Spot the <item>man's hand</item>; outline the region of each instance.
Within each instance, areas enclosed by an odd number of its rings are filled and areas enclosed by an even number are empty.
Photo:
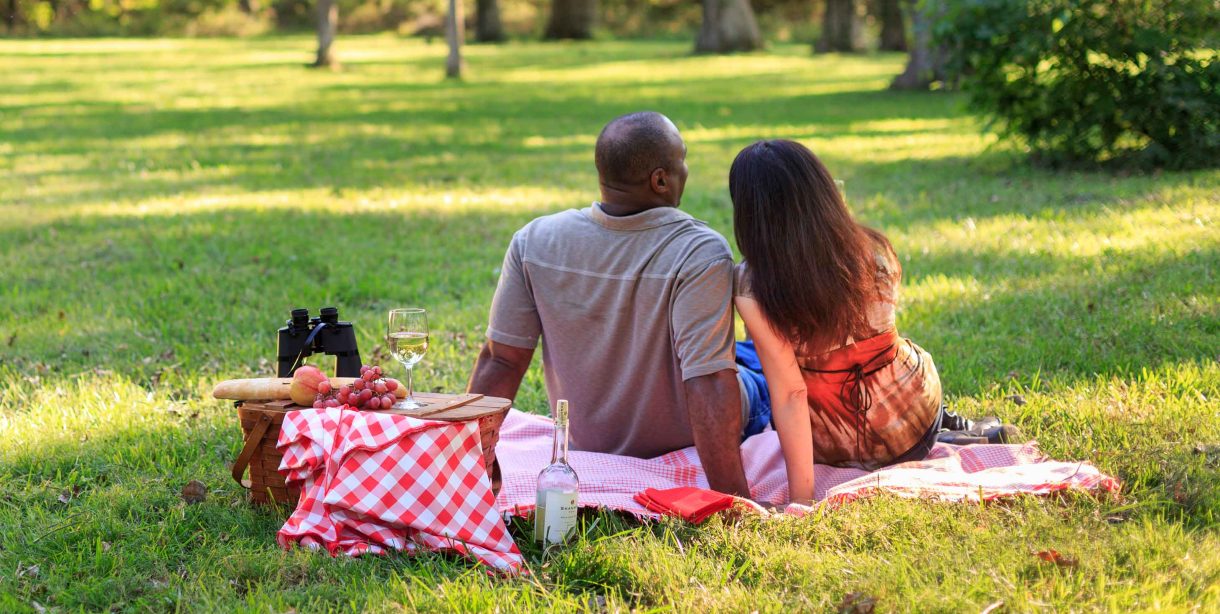
[[[739,386],[735,373],[729,369],[690,379],[684,382],[688,409],[695,445],[711,489],[749,499],[750,494],[740,455],[740,446],[742,431],[741,400]]]
[[[518,391],[521,381],[531,362],[534,350],[511,346],[488,340],[483,347],[468,383],[467,392],[476,393],[513,400]]]

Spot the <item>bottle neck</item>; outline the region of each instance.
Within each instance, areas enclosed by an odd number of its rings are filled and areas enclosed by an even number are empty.
[[[561,400],[557,403],[554,422],[555,429],[554,434],[552,460],[552,464],[567,464],[568,440],[568,402],[565,400]]]

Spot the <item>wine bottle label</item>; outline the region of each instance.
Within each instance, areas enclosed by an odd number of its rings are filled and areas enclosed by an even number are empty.
[[[548,544],[564,543],[571,535],[575,528],[577,519],[577,492],[545,491],[545,495],[538,498],[545,499],[544,508],[537,511],[537,518],[542,518],[542,540],[537,534],[535,538]]]

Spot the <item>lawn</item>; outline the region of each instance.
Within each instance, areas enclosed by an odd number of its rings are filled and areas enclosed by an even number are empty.
[[[208,611],[457,610],[827,611],[851,599],[874,599],[879,611],[977,611],[1001,601],[1005,610],[1216,611],[1220,603],[1220,171],[1128,176],[1043,171],[1026,166],[1015,148],[987,137],[956,94],[889,93],[884,86],[903,67],[901,55],[811,57],[805,46],[778,45],[763,54],[693,58],[685,42],[610,42],[469,47],[466,82],[442,81],[443,45],[390,37],[342,37],[343,72],[306,71],[312,41],[297,37],[247,40],[0,41],[0,497],[0,611],[131,609]],[[534,216],[587,204],[598,196],[591,149],[598,129],[616,114],[647,108],[670,114],[688,139],[691,178],[682,207],[732,237],[726,170],[738,149],[759,137],[788,137],[807,143],[842,180],[854,211],[890,236],[906,268],[899,328],[935,356],[951,405],[968,414],[994,414],[1016,423],[1056,459],[1090,460],[1124,481],[1121,497],[1025,499],[980,507],[877,498],[803,521],[637,525],[611,515],[591,515],[575,545],[546,556],[521,539],[533,573],[529,578],[494,580],[466,560],[437,556],[339,560],[275,547],[282,512],[251,508],[226,469],[241,445],[234,409],[208,394],[218,379],[272,374],[276,331],[293,306],[337,305],[354,322],[364,354],[388,365],[380,338],[387,308],[417,304],[432,311],[433,345],[416,378],[423,389],[461,390],[478,350],[503,251],[513,231]],[[540,367],[535,363],[516,402],[525,411],[545,412]],[[193,478],[210,489],[206,502],[187,506],[178,493]],[[1052,548],[1075,564],[1054,566],[1034,554]]]

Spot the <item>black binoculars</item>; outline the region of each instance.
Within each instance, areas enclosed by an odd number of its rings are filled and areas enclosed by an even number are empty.
[[[362,364],[352,323],[338,320],[338,310],[334,307],[323,307],[318,317],[310,318],[308,310],[302,308],[292,309],[290,320],[278,332],[278,377],[291,377],[296,369],[301,366],[306,358],[314,354],[332,355],[336,357],[335,377],[359,377]]]

